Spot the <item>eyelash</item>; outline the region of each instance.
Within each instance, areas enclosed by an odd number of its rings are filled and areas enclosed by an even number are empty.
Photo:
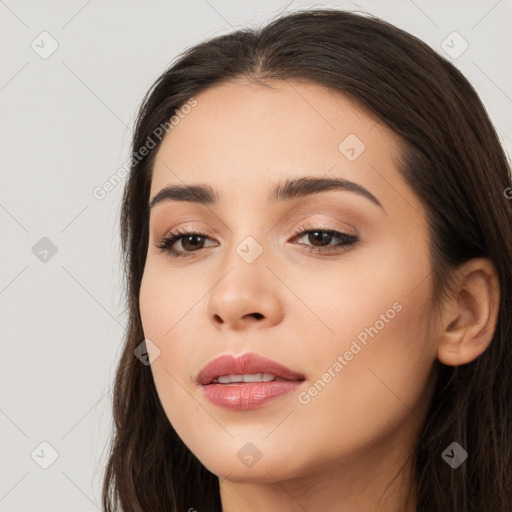
[[[293,237],[297,237],[302,238],[304,235],[315,232],[323,232],[341,239],[342,241],[334,246],[326,247],[322,247],[306,246],[308,251],[312,253],[332,252],[336,247],[344,247],[346,250],[354,246],[359,242],[359,237],[327,228],[307,226],[301,226],[294,232]],[[183,237],[197,235],[206,238],[210,238],[201,233],[188,230],[184,228],[178,228],[174,231],[166,234],[155,245],[162,253],[166,252],[170,257],[190,257],[195,253],[199,253],[203,248],[191,252],[183,251],[177,251],[171,248],[173,244]]]

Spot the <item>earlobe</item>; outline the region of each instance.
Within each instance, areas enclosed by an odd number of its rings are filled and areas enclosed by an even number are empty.
[[[491,342],[494,334],[499,311],[500,295],[499,279],[494,264],[487,258],[475,258],[465,263],[456,269],[455,281],[457,285],[453,295],[447,300],[442,313],[442,330],[439,334],[438,351],[438,360],[444,364],[451,366],[457,366],[469,363],[478,357],[487,349]]]

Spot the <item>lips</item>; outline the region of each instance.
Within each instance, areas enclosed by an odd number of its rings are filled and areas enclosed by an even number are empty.
[[[210,402],[219,407],[233,411],[247,411],[257,409],[278,398],[289,397],[304,385],[305,376],[271,360],[255,354],[246,354],[237,357],[230,355],[223,355],[209,362],[200,372],[196,378],[196,382],[201,385],[202,393]]]
[[[305,376],[265,357],[256,354],[248,353],[237,357],[230,355],[222,355],[209,362],[199,373],[196,378],[196,382],[204,386],[211,385],[217,378],[233,375],[266,374],[276,376],[275,380],[296,381],[303,381]]]

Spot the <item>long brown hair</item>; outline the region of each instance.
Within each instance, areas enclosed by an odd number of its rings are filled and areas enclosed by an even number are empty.
[[[186,101],[211,86],[240,78],[262,83],[268,80],[298,80],[321,85],[349,96],[398,135],[403,145],[401,173],[427,210],[435,297],[440,305],[450,286],[451,270],[473,257],[487,256],[497,268],[501,293],[498,319],[492,342],[485,352],[469,364],[451,368],[441,364],[437,385],[414,455],[418,481],[418,512],[510,511],[512,507],[512,295],[512,201],[506,198],[511,186],[510,165],[483,104],[466,78],[450,63],[417,38],[377,18],[333,9],[316,9],[281,15],[260,29],[243,29],[209,40],[188,49],[157,79],[145,96],[137,118],[132,145],[134,153],[144,145],[157,127],[165,124]],[[111,512],[121,505],[124,512],[221,511],[218,477],[207,470],[179,438],[165,414],[157,394],[150,368],[134,357],[134,350],[144,339],[138,300],[148,244],[148,204],[154,158],[159,142],[145,157],[133,160],[124,193],[120,220],[129,318],[124,349],[117,368],[113,398],[114,432],[104,478],[103,507]],[[442,451],[456,440],[469,454],[467,461],[454,471],[442,458]]]

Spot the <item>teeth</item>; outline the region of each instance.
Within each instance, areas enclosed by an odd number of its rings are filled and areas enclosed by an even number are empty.
[[[255,374],[231,375],[220,376],[212,381],[215,383],[227,384],[237,382],[267,382],[275,380],[275,376],[271,374],[263,373],[259,373]]]

